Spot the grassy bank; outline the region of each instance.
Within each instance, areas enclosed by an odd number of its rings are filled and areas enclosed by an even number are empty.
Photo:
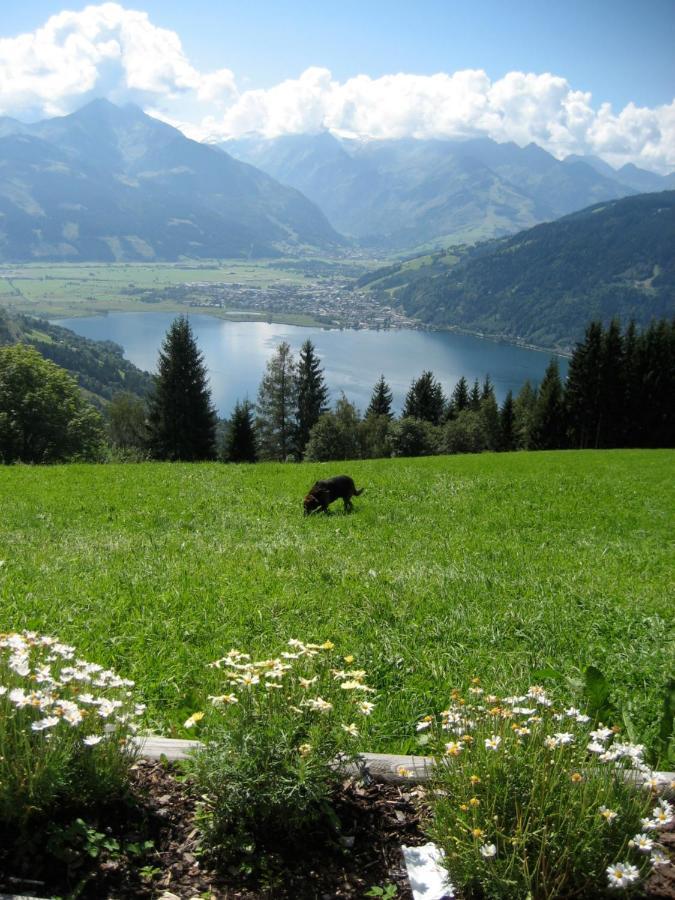
[[[655,728],[662,687],[673,668],[672,588],[675,493],[673,451],[611,451],[467,456],[320,465],[239,467],[155,464],[117,466],[20,467],[0,469],[0,630],[30,627],[75,642],[82,654],[135,679],[149,706],[149,723],[168,734],[218,689],[217,673],[206,665],[235,646],[260,654],[276,653],[290,636],[312,641],[332,640],[368,670],[369,681],[382,692],[375,720],[379,736],[373,749],[410,749],[414,720],[436,706],[444,708],[449,690],[476,674],[497,691],[527,686],[532,670],[549,664],[571,675],[592,663],[608,674],[618,699],[632,704],[632,716],[644,737]],[[347,470],[365,490],[353,514],[301,517],[301,497],[315,478]]]

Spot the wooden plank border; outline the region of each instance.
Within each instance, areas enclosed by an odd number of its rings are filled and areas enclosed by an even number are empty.
[[[434,763],[432,758],[423,756],[370,753],[361,753],[362,764],[356,767],[356,772],[379,782],[399,784],[415,784],[429,781]],[[170,761],[185,760],[190,753],[203,747],[202,743],[196,740],[174,739],[150,735],[137,738],[140,756],[150,759],[159,759],[163,757]],[[664,796],[675,796],[675,772],[655,772],[655,776],[658,780],[657,792]],[[629,778],[639,781],[639,773],[627,772]]]

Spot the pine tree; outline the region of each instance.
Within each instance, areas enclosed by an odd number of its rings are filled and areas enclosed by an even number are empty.
[[[413,381],[407,395],[402,418],[415,418],[428,421],[435,425],[441,424],[445,409],[445,398],[440,384],[431,371],[425,371],[418,379]]]
[[[506,452],[512,451],[516,449],[515,419],[515,413],[513,395],[510,389],[500,410],[500,438],[499,449]]]
[[[297,372],[297,411],[296,446],[298,454],[302,456],[308,441],[311,429],[323,413],[327,411],[328,390],[313,343],[308,338],[301,347]]]
[[[254,463],[257,459],[257,453],[254,424],[251,404],[246,400],[242,403],[236,403],[225,438],[223,448],[223,458],[225,462],[238,463],[245,462]]]
[[[393,414],[391,410],[393,395],[383,375],[381,375],[372,392],[370,403],[366,412],[366,417],[375,416],[385,416],[389,419],[393,419]]]
[[[626,397],[625,384],[625,368],[623,338],[618,321],[613,320],[602,337],[601,347],[599,381],[599,404],[600,420],[596,436],[596,447],[621,447],[624,428],[623,423]]]
[[[475,379],[474,383],[470,392],[468,404],[470,409],[475,412],[480,411],[481,391],[478,379]]]
[[[550,362],[538,391],[534,409],[531,436],[531,444],[533,448],[539,450],[558,449],[564,446],[565,432],[563,391],[557,359],[553,358]]]
[[[158,373],[155,379],[155,388],[149,400],[148,426],[149,430],[148,444],[150,453],[155,459],[192,461],[214,459],[216,455],[216,414],[212,405],[207,374],[202,355],[198,349],[187,318],[180,316],[174,320],[168,331],[159,354]]]
[[[489,374],[485,376],[485,378],[481,390],[481,401],[484,401],[490,397],[496,400],[494,386],[491,381]]]
[[[484,399],[481,400],[480,409],[480,416],[484,428],[486,439],[486,449],[493,451],[498,451],[500,443],[500,421],[499,410],[495,396],[493,391],[489,391]]]
[[[600,420],[600,371],[602,351],[603,332],[601,322],[592,322],[586,329],[584,341],[577,345],[569,365],[565,393],[566,415],[571,446],[581,449],[595,446]]]
[[[526,380],[514,402],[514,431],[515,435],[516,449],[522,449],[526,450],[531,449],[532,441],[532,431],[534,411],[537,395],[528,379]]]
[[[290,347],[287,342],[282,342],[273,356],[269,361],[258,391],[256,429],[260,459],[285,461],[296,452],[295,439],[295,426],[297,418],[297,388],[296,367]]]
[[[448,408],[448,418],[455,418],[461,412],[469,408],[469,393],[468,384],[465,377],[461,376],[453,390]]]

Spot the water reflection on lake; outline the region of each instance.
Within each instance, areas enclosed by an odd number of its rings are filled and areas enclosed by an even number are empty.
[[[237,399],[254,399],[267,361],[281,341],[286,340],[296,354],[307,337],[312,340],[322,361],[333,401],[343,392],[363,410],[367,407],[373,386],[382,372],[393,391],[396,411],[400,411],[411,381],[426,369],[432,370],[448,394],[462,374],[471,382],[477,377],[481,380],[489,373],[500,403],[510,388],[516,394],[525,380],[540,381],[551,356],[547,354],[460,334],[409,330],[372,331],[366,330],[333,330],[257,322],[233,322],[202,314],[189,314],[189,320],[209,371],[213,399],[221,416],[229,415]],[[97,340],[111,340],[123,346],[127,358],[140,368],[155,372],[158,350],[175,313],[143,312],[54,320],[80,335]],[[561,375],[567,372],[567,359],[560,359]]]

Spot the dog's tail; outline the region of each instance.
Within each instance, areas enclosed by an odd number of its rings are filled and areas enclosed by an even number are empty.
[[[355,489],[354,495],[356,496],[360,496],[363,492],[364,490],[363,488],[359,490],[357,490]]]

